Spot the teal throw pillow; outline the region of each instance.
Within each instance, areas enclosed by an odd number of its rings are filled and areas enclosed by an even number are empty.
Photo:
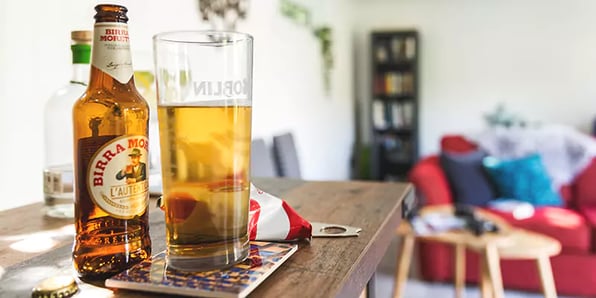
[[[511,199],[515,199],[528,202],[536,206],[563,206],[563,201],[559,194],[553,190],[550,178],[547,173],[539,155],[533,154],[519,159],[501,160],[491,156],[483,158],[483,165],[486,169],[495,185],[500,197]]]

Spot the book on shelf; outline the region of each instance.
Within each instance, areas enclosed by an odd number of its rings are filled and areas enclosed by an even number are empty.
[[[413,123],[414,113],[414,107],[413,103],[408,101],[409,102],[405,102],[401,103],[401,109],[403,120],[403,125],[407,127],[411,127]]]
[[[385,76],[385,88],[384,93],[385,95],[389,95],[393,94],[395,89],[394,86],[394,77],[392,73],[386,73]]]
[[[397,102],[392,102],[391,105],[392,123],[392,127],[396,128],[397,129],[402,128],[404,125],[401,104]]]
[[[414,78],[412,73],[410,72],[406,72],[405,74],[404,72],[402,79],[402,83],[401,81],[403,93],[408,94],[414,94]]]
[[[394,73],[393,74],[394,78],[393,82],[394,90],[393,95],[399,95],[403,94],[403,77],[402,73],[396,72]]]
[[[387,128],[387,126],[385,118],[385,104],[382,100],[376,99],[374,101],[373,99],[372,112],[372,119],[373,125],[375,129],[383,129]]]
[[[378,63],[385,63],[388,61],[389,57],[388,51],[386,46],[385,46],[385,42],[377,41],[374,46],[374,53],[375,61]]]
[[[398,72],[392,71],[374,75],[373,80],[373,91],[374,95],[381,96],[405,96],[414,94],[414,75],[410,72]]]
[[[405,55],[406,59],[411,60],[415,59],[416,53],[416,41],[414,37],[407,37],[405,41]]]
[[[399,129],[409,128],[412,126],[413,112],[413,102],[403,101],[405,102],[394,102],[392,106],[392,112],[393,120],[392,124],[394,128]]]
[[[405,44],[403,38],[397,37],[393,37],[390,42],[391,48],[391,52],[392,60],[396,62],[399,62],[405,59]]]
[[[393,118],[391,107],[392,103],[387,101],[384,102],[384,106],[385,118],[384,116],[385,123],[385,127],[388,128],[392,128]]]
[[[378,74],[374,76],[373,87],[373,93],[376,95],[381,95],[385,94],[386,90],[386,86],[385,81],[386,83],[385,76],[383,75]]]
[[[394,90],[394,86],[393,77],[392,73],[386,73],[384,77],[385,79],[385,85],[384,83],[385,88],[384,93],[385,95],[389,95],[393,94]]]
[[[403,86],[403,77],[402,73],[398,72],[387,72],[384,76],[384,95],[393,96],[395,96],[400,95],[404,93]]]
[[[374,99],[372,106],[372,120],[374,128],[381,130],[393,128],[394,129],[406,129],[412,127],[413,115],[413,102],[388,101],[380,99]]]

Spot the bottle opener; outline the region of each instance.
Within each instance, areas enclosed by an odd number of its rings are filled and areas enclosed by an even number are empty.
[[[359,236],[359,232],[361,232],[361,228],[342,225],[324,223],[316,222],[311,222],[312,230],[312,237],[350,237]]]

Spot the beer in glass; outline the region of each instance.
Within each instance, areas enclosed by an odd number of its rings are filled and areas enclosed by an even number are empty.
[[[163,32],[154,37],[154,53],[155,57],[163,185],[163,197],[165,209],[168,266],[181,270],[206,270],[230,266],[245,259],[249,252],[248,233],[250,170],[252,58],[252,37],[243,33],[210,31]]]

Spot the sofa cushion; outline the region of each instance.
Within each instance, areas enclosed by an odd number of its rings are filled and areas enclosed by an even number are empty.
[[[453,190],[454,200],[456,203],[479,206],[485,206],[488,202],[497,196],[482,165],[482,160],[487,155],[483,152],[478,150],[470,153],[455,154],[451,153],[443,152],[440,157],[441,165],[447,177],[452,190]]]
[[[562,185],[560,189],[559,188],[559,193],[564,202],[565,207],[574,209],[575,207],[574,200],[574,188],[572,184],[570,185]]]
[[[591,244],[592,252],[596,252],[596,206],[588,206],[584,205],[579,207],[578,206],[578,211],[582,214],[590,227],[591,233]]]
[[[578,175],[574,181],[575,205],[580,206],[589,205],[596,206],[596,158],[594,158],[590,164]]]
[[[438,156],[429,156],[419,161],[408,174],[408,180],[415,185],[417,194],[421,200],[423,205],[449,204],[453,203],[452,196],[447,179],[440,165],[439,158]]]
[[[556,207],[540,207],[535,209],[534,215],[528,218],[519,220],[514,218],[512,213],[498,211],[491,209],[487,210],[502,217],[513,226],[526,229],[547,235],[560,241],[562,248],[562,254],[569,253],[589,253],[591,245],[591,230],[588,224],[582,215],[578,212],[568,209]]]
[[[501,160],[493,157],[486,157],[483,163],[496,187],[500,197],[508,199],[514,199],[528,202],[536,206],[562,206],[563,202],[559,194],[553,190],[551,180],[548,175],[539,155],[533,154],[522,158],[516,159]]]
[[[478,147],[475,143],[471,142],[464,137],[460,135],[446,135],[441,138],[441,152],[458,153],[469,153],[474,151],[478,149]]]

